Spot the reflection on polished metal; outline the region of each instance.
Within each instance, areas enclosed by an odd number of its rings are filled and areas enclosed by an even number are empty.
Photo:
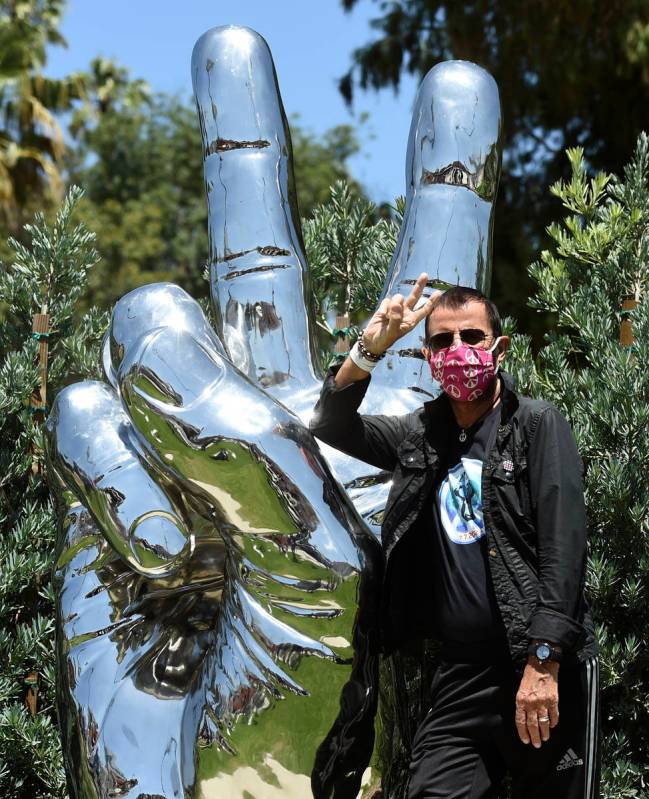
[[[323,447],[328,463],[305,427],[321,384],[312,367],[313,342],[309,290],[292,177],[290,140],[268,46],[255,31],[230,26],[206,32],[193,49],[192,71],[203,141],[209,218],[211,289],[218,336],[198,304],[179,287],[164,282],[135,289],[116,303],[101,353],[108,385],[94,380],[69,386],[56,397],[46,428],[49,473],[57,494],[62,525],[56,569],[60,712],[70,789],[75,799],[255,799],[366,796],[377,776],[366,769],[372,751],[377,690],[376,617],[381,570],[378,534],[391,476]],[[410,139],[408,207],[385,291],[401,290],[424,269],[440,281],[487,285],[492,207],[497,186],[499,119],[497,91],[488,75],[473,65],[457,62],[434,68],[422,84]],[[401,413],[414,409],[432,388],[426,372],[411,374],[415,358],[393,352],[375,371],[363,408],[366,412]]]
[[[146,291],[133,291],[126,295],[113,309],[110,326],[104,338],[102,350],[102,359],[104,371],[113,388],[119,392],[116,372],[122,360],[124,352],[151,329],[162,326],[170,326],[175,329],[191,331],[194,337],[204,346],[225,355],[225,351],[221,343],[197,302],[178,286],[169,283],[150,285]]]
[[[189,518],[174,503],[172,491],[166,493],[162,484],[158,485],[155,475],[149,468],[132,433],[132,428],[114,392],[103,383],[87,381],[67,387],[58,396],[48,425],[57,429],[57,435],[51,450],[53,458],[69,475],[71,488],[100,524],[109,542],[125,563],[139,573],[148,576],[164,576],[173,572],[189,558],[194,548],[194,536],[189,527]]]
[[[197,42],[192,57],[192,76],[202,136],[209,228],[212,301],[218,328],[231,361],[257,383],[283,402],[307,424],[321,386],[312,366],[314,324],[292,173],[290,139],[270,53],[264,39],[248,28],[228,26],[207,31]],[[415,105],[407,151],[407,206],[399,242],[382,294],[408,291],[422,270],[429,272],[435,285],[459,283],[488,290],[494,205],[500,169],[501,119],[498,89],[492,77],[483,69],[466,61],[437,64],[422,81]],[[405,414],[439,392],[425,361],[418,356],[423,336],[423,322],[373,371],[374,390],[367,393],[361,412]],[[335,474],[348,489],[358,510],[378,537],[382,513],[390,483],[378,471],[323,445],[323,450]]]
[[[207,31],[196,43],[192,57],[192,76],[203,144],[205,185],[208,208],[209,250],[212,305],[217,328],[231,361],[253,381],[285,404],[307,424],[320,390],[321,378],[314,373],[314,321],[293,176],[290,135],[268,46],[261,36],[248,28],[225,26]],[[367,520],[375,515],[386,499],[386,478],[375,476],[378,471],[323,445],[329,463],[343,484],[372,483],[355,493],[364,500],[360,511]],[[406,401],[396,401],[397,413],[414,406],[409,392]],[[380,527],[375,522],[371,527],[378,537]]]

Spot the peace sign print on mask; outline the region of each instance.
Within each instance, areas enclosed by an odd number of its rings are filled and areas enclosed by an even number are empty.
[[[465,344],[453,345],[433,353],[429,360],[432,377],[440,383],[444,391],[451,397],[459,401],[474,401],[483,395],[497,374],[497,368],[494,362],[494,351],[500,339],[498,338],[492,347],[488,350],[479,349]]]

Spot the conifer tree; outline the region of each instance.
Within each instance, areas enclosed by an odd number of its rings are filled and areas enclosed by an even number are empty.
[[[515,335],[508,363],[523,392],[553,401],[570,421],[585,467],[584,477],[589,529],[589,552],[587,586],[601,648],[603,751],[602,796],[606,799],[623,799],[649,796],[649,658],[647,647],[649,616],[649,382],[649,137],[640,135],[633,158],[621,178],[602,173],[589,177],[581,148],[567,150],[572,168],[572,180],[555,184],[551,191],[562,201],[565,211],[563,220],[548,227],[554,245],[529,269],[538,289],[530,301],[531,307],[553,314],[556,323],[536,357],[531,354],[529,337]]]
[[[321,337],[325,365],[332,361],[331,348],[332,339],[342,338],[352,345],[359,334],[358,327],[375,309],[396,244],[404,202],[402,198],[397,199],[394,218],[379,218],[375,204],[363,198],[356,196],[349,185],[341,180],[331,186],[329,202],[315,207],[312,217],[304,222],[304,236],[315,302],[316,321],[319,329],[327,334]],[[344,320],[340,326],[335,325],[335,318]],[[336,348],[341,355],[346,349]]]
[[[0,653],[0,795],[9,799],[57,799],[67,796],[55,707],[54,622],[50,575],[54,561],[57,523],[42,461],[43,445],[41,425],[54,396],[64,384],[87,377],[99,377],[98,343],[108,321],[106,314],[91,310],[81,319],[75,318],[75,306],[85,287],[87,273],[97,260],[93,245],[94,236],[82,226],[73,224],[72,213],[82,192],[71,188],[51,228],[40,213],[26,229],[30,247],[10,241],[15,256],[12,264],[0,266]],[[49,353],[44,384],[45,365],[42,354],[45,344]],[[42,323],[34,326],[34,316]]]

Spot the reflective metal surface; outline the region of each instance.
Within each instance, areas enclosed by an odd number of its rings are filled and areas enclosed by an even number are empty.
[[[376,627],[381,558],[377,537],[391,477],[323,446],[321,451],[305,427],[322,384],[313,369],[313,319],[292,175],[290,140],[268,45],[255,31],[230,26],[207,31],[193,49],[192,72],[203,141],[209,220],[211,287],[217,331],[213,331],[198,304],[176,285],[157,283],[128,292],[115,306],[102,351],[107,384],[91,380],[69,386],[58,394],[46,425],[49,472],[59,503],[61,529],[56,574],[60,713],[71,796],[83,798],[271,799],[275,797],[352,797],[369,795],[378,775],[366,768],[372,751],[377,682]],[[498,166],[499,109],[496,87],[483,70],[459,61],[434,68],[422,84],[411,132],[407,214],[385,291],[403,290],[424,269],[440,280],[485,286]],[[376,368],[363,411],[403,414],[435,392],[424,362],[395,351]]]
[[[308,273],[305,260],[294,183],[290,135],[270,51],[262,36],[247,28],[228,26],[209,30],[197,41],[192,55],[191,70],[203,144],[205,184],[209,219],[209,257],[213,303],[219,332],[233,362],[258,385],[277,395],[288,397],[313,387],[317,381],[312,364],[315,347]]]

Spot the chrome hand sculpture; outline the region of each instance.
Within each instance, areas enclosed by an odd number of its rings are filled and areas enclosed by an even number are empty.
[[[212,329],[197,302],[173,284],[157,283],[128,292],[114,308],[102,355],[107,382],[86,381],[69,386],[58,394],[46,426],[49,473],[57,488],[62,524],[56,572],[60,713],[71,796],[81,799],[337,797],[369,796],[378,776],[368,768],[374,742],[378,655],[377,615],[382,573],[378,531],[391,476],[324,448],[326,459],[305,426],[320,390],[309,287],[293,182],[290,139],[270,52],[263,38],[249,29],[230,26],[209,30],[194,46],[192,73],[203,142],[209,221],[211,288],[216,330]],[[430,287],[455,283],[489,288],[491,231],[500,160],[500,109],[496,84],[485,71],[467,62],[446,62],[425,77],[416,102],[408,150],[406,215],[383,296],[408,289],[422,270],[433,276]],[[414,331],[375,371],[364,411],[407,413],[436,391],[418,351],[422,332]]]

